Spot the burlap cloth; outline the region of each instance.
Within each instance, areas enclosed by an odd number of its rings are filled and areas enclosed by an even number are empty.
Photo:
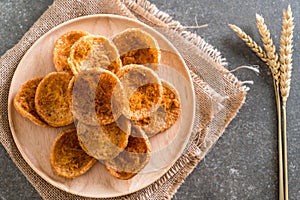
[[[39,19],[25,35],[17,45],[2,56],[0,60],[1,72],[1,93],[0,97],[1,102],[0,113],[2,123],[0,129],[0,141],[7,151],[14,162],[38,192],[45,199],[88,199],[82,197],[76,196],[60,190],[46,182],[34,172],[24,160],[18,150],[13,140],[9,126],[7,105],[8,103],[8,93],[12,77],[17,66],[22,57],[35,41],[52,28],[66,21],[80,16],[103,13],[108,14],[116,14],[125,16],[139,20],[153,27],[171,41],[181,54],[190,70],[193,80],[196,97],[196,114],[194,124],[192,137],[182,155],[168,172],[162,177],[154,183],[143,189],[127,196],[122,197],[122,199],[170,199],[184,180],[205,155],[222,134],[227,125],[235,116],[244,101],[248,89],[233,75],[225,69],[226,64],[220,53],[198,36],[188,31],[178,22],[173,20],[165,13],[160,11],[152,4],[144,0],[55,0],[53,4]]]

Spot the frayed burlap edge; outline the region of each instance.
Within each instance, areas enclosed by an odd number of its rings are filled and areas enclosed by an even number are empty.
[[[53,4],[40,18],[13,49],[9,50],[0,60],[1,66],[1,77],[6,77],[6,79],[1,79],[1,101],[2,105],[7,105],[7,94],[12,76],[9,67],[15,68],[25,53],[38,38],[55,26],[68,20],[84,15],[102,13],[118,14],[137,19],[156,28],[164,28],[172,30],[182,37],[187,42],[193,45],[203,52],[211,62],[215,62],[217,70],[219,71],[226,82],[230,84],[230,89],[235,91],[231,96],[224,100],[226,105],[232,105],[226,110],[220,110],[215,116],[210,115],[206,123],[196,128],[194,136],[188,145],[183,154],[166,174],[153,184],[137,192],[127,196],[121,197],[121,199],[168,199],[172,197],[180,185],[204,156],[221,135],[228,124],[235,116],[237,112],[243,103],[246,95],[246,88],[230,73],[224,68],[227,64],[220,52],[207,43],[199,36],[186,30],[179,22],[175,21],[167,14],[158,10],[156,6],[145,0],[123,0],[119,1],[93,0],[86,1],[74,0],[70,6],[71,10],[63,9],[68,13],[59,18],[53,18],[57,13],[53,10],[63,4],[64,9],[71,1],[56,0]],[[41,195],[44,199],[86,199],[65,192],[53,187],[40,178],[25,162],[18,151],[11,136],[4,138],[1,133],[0,140],[13,160],[19,168]],[[1,129],[1,132],[9,130],[7,115],[7,110],[3,111],[0,116],[4,125]],[[95,6],[99,4],[104,4],[109,2],[112,8],[104,10],[95,10]],[[191,70],[194,74],[193,76],[194,84],[204,85],[203,81],[197,76],[197,72]],[[222,121],[222,125],[218,125],[218,115],[225,116],[226,120]],[[79,12],[75,8],[83,8]],[[212,98],[213,94],[206,94]],[[210,127],[219,127],[214,130]],[[89,6],[83,6],[87,4],[92,4]],[[210,135],[213,131],[216,133]],[[205,93],[209,93],[208,89]]]

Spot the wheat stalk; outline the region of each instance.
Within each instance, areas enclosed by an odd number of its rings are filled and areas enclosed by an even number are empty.
[[[278,125],[278,144],[279,176],[279,199],[282,200],[284,199],[284,175],[283,156],[282,141],[281,116],[281,111],[280,92],[279,88],[280,68],[280,63],[278,60],[278,55],[276,52],[276,48],[271,37],[270,32],[267,26],[264,21],[264,19],[261,15],[257,14],[256,15],[256,22],[258,30],[261,36],[262,41],[268,58],[266,62],[266,63],[269,67],[272,73],[274,84],[274,88],[275,92],[277,109]]]
[[[256,54],[262,61],[267,62],[268,58],[266,53],[253,39],[238,27],[236,25],[230,24],[229,23],[230,28],[248,45],[252,51],[256,53]]]
[[[256,17],[257,27],[261,36],[265,50],[265,51],[249,36],[238,27],[234,25],[229,25],[232,30],[249,46],[251,50],[255,52],[258,57],[268,65],[272,73],[274,83],[274,87],[276,98],[278,121],[278,136],[279,170],[279,196],[280,200],[288,200],[288,177],[287,154],[287,147],[286,124],[286,103],[289,96],[291,80],[292,64],[292,58],[293,48],[292,44],[293,40],[293,34],[294,26],[291,8],[289,5],[287,10],[283,10],[282,31],[280,42],[280,60],[276,52],[276,48],[270,35],[270,31],[268,29],[263,17],[257,14]],[[283,135],[281,132],[281,100],[282,102],[283,126]]]
[[[269,67],[276,82],[280,81],[279,80],[280,72],[280,64],[278,61],[278,55],[276,52],[276,48],[270,35],[270,31],[268,30],[267,26],[264,21],[264,18],[260,15],[256,14],[256,17],[257,27],[261,36],[265,50],[267,54],[268,60],[267,58],[266,62]]]
[[[284,173],[283,160],[282,140],[281,119],[281,110],[280,99],[279,82],[280,72],[279,67],[280,69],[280,64],[278,61],[278,54],[276,53],[276,49],[270,36],[270,32],[264,22],[264,19],[260,15],[256,15],[257,24],[266,52],[249,36],[238,27],[234,25],[230,25],[230,27],[256,54],[258,57],[268,65],[272,73],[273,78],[275,95],[276,99],[277,112],[278,122],[278,146],[279,158],[278,156],[279,162],[279,199],[282,200],[284,199],[284,178],[283,171]]]
[[[293,44],[292,46],[293,38],[293,34],[294,26],[291,8],[289,5],[288,9],[283,11],[282,29],[282,33],[280,41],[280,71],[281,75],[280,80],[280,90],[282,99],[283,121],[283,147],[284,177],[285,199],[288,200],[288,177],[287,144],[286,121],[286,103],[289,96],[290,86],[291,80],[292,64],[292,60]]]

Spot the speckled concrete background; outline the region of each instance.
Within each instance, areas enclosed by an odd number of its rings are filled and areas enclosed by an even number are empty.
[[[239,113],[226,130],[224,135],[217,143],[180,188],[173,199],[207,199],[211,200],[232,199],[278,199],[277,132],[277,124],[275,108],[275,100],[273,92],[271,76],[267,68],[243,43],[228,27],[228,23],[236,24],[242,28],[258,42],[259,36],[255,24],[255,13],[262,14],[271,31],[275,43],[278,47],[281,31],[281,24],[282,10],[291,4],[294,14],[296,25],[294,40],[294,64],[293,79],[290,97],[288,103],[288,139],[290,200],[300,199],[300,132],[300,91],[300,81],[299,36],[300,1],[296,0],[287,1],[283,0],[270,1],[258,0],[250,1],[220,0],[152,0],[160,9],[166,12],[187,26],[209,24],[207,28],[194,30],[208,42],[219,49],[227,60],[229,64],[228,68],[232,69],[241,65],[258,65],[261,71],[260,76],[249,70],[241,70],[235,73],[241,80],[250,80],[254,81],[245,103]],[[18,42],[22,36],[54,0],[0,0],[0,56]],[[37,193],[15,166],[2,146],[0,145],[0,200],[27,199],[41,199]]]

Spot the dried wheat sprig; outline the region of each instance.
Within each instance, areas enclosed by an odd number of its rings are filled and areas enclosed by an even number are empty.
[[[234,25],[229,25],[232,30],[251,48],[251,50],[255,52],[258,57],[268,65],[271,71],[273,76],[274,88],[276,99],[277,112],[278,122],[278,136],[279,168],[279,199],[282,200],[284,199],[284,178],[283,171],[284,173],[283,160],[282,140],[281,119],[281,109],[280,100],[279,83],[279,79],[280,73],[278,65],[278,56],[275,52],[276,51],[273,45],[273,41],[270,41],[270,35],[267,31],[266,26],[259,26],[261,31],[261,35],[264,35],[265,41],[263,40],[265,47],[269,53],[269,57],[267,54],[251,37],[244,32],[238,27]],[[264,22],[258,17],[258,24],[264,24]]]
[[[266,23],[265,25],[264,19],[261,15],[257,14],[256,15],[256,19],[257,27],[261,36],[266,53],[268,58],[266,61],[271,71],[273,76],[277,83],[279,81],[280,71],[280,64],[278,61],[278,55],[276,52],[276,48],[271,37],[269,29],[268,29]]]
[[[267,27],[262,16],[256,15],[257,26],[263,42],[266,53],[255,41],[238,27],[234,25],[229,25],[232,30],[249,46],[251,50],[255,52],[258,57],[268,65],[273,75],[274,87],[276,98],[278,121],[278,140],[279,162],[279,198],[282,199],[288,200],[288,177],[287,154],[287,147],[286,124],[286,103],[289,96],[290,86],[291,82],[292,62],[292,56],[293,48],[292,43],[294,26],[291,8],[289,5],[288,9],[283,11],[282,33],[280,43],[281,41],[280,50],[280,60],[278,57],[275,46],[271,37],[270,32]],[[281,99],[282,101],[283,123],[283,134],[281,134]]]
[[[279,180],[279,200],[283,200],[284,198],[285,191],[284,190],[284,173],[283,156],[282,141],[281,116],[281,109],[280,92],[279,88],[280,68],[280,63],[278,60],[278,55],[276,52],[276,48],[271,37],[270,31],[264,21],[264,19],[261,15],[257,14],[256,15],[256,24],[262,40],[268,58],[266,63],[269,67],[272,73],[273,77],[275,94],[276,98],[277,111],[278,123],[278,148]]]
[[[282,98],[282,103],[284,108],[286,106],[286,102],[289,96],[291,78],[292,66],[292,60],[293,44],[292,46],[293,38],[293,34],[294,26],[291,8],[292,7],[288,6],[288,9],[283,11],[282,29],[282,33],[280,41],[281,42],[280,47],[280,63],[281,65],[280,69],[281,73],[280,84],[280,90]]]
[[[276,50],[270,35],[269,31],[264,23],[263,18],[258,15],[256,17],[257,21],[257,25],[263,41],[265,49],[266,49],[267,53],[249,36],[238,27],[234,25],[230,25],[230,27],[256,54],[258,57],[268,65],[272,73],[274,85],[274,89],[276,98],[276,102],[278,122],[278,146],[279,158],[278,156],[279,162],[279,199],[282,200],[284,199],[284,178],[283,171],[284,173],[283,160],[282,140],[281,119],[281,105],[280,100],[279,81],[280,73],[279,68],[280,64],[278,61],[278,54],[276,54]]]
[[[250,48],[253,52],[255,52],[258,57],[264,62],[267,62],[268,58],[266,53],[253,39],[238,27],[236,25],[230,24],[229,25],[229,26]]]
[[[282,29],[282,33],[280,41],[280,65],[281,63],[280,70],[281,74],[280,83],[280,90],[282,99],[283,121],[283,151],[284,179],[285,199],[288,200],[288,177],[287,144],[286,121],[286,103],[289,96],[290,86],[291,80],[292,64],[292,60],[293,44],[292,46],[293,39],[293,35],[294,25],[292,13],[290,5],[288,9],[283,11]]]

